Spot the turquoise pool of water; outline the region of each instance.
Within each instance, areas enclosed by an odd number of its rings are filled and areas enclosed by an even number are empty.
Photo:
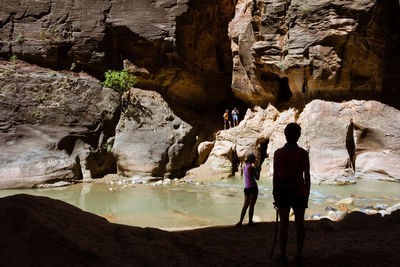
[[[64,201],[92,213],[105,217],[111,222],[144,227],[154,227],[167,229],[232,224],[237,222],[243,201],[243,178],[239,177],[201,184],[195,183],[179,183],[173,182],[168,185],[118,183],[118,181],[111,182],[104,182],[84,183],[55,188],[8,190],[0,190],[0,197],[23,193],[50,197]],[[358,180],[357,184],[341,186],[325,185],[312,185],[309,207],[306,212],[307,216],[318,214],[326,215],[328,211],[324,209],[328,206],[335,207],[335,203],[343,198],[352,197],[355,201],[354,207],[349,205],[349,209],[358,208],[362,209],[375,204],[384,204],[390,206],[400,202],[400,183],[383,181]],[[271,221],[275,219],[275,212],[272,205],[272,186],[271,179],[262,178],[259,183],[259,195],[255,210],[255,219],[263,221]]]

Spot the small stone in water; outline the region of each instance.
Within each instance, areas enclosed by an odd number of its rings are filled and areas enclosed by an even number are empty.
[[[328,218],[332,220],[333,222],[336,218],[336,213],[333,211],[329,211],[328,214]]]
[[[311,219],[318,219],[323,215],[319,214],[313,214],[312,216],[311,214]]]
[[[377,210],[386,210],[387,209],[387,205],[383,204],[378,204],[373,207],[373,208]]]
[[[400,209],[400,203],[398,203],[394,205],[388,208],[387,207],[387,212],[391,213],[392,212]]]
[[[348,212],[349,210],[349,208],[345,206],[340,207],[340,210],[343,211]]]
[[[378,211],[376,210],[369,210],[368,209],[367,214],[371,215],[378,214]]]
[[[347,198],[340,200],[337,205],[354,205],[354,199],[352,198]]]
[[[342,220],[347,216],[348,212],[346,211],[337,211],[336,214],[336,221],[340,221]]]
[[[325,208],[325,210],[332,211],[336,211],[336,209],[332,207],[329,206]]]

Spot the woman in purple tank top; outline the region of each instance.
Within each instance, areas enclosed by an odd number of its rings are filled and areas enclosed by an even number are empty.
[[[248,225],[251,226],[257,225],[253,221],[254,207],[256,203],[258,195],[258,188],[256,180],[258,180],[260,176],[260,172],[261,168],[256,169],[253,165],[255,164],[256,158],[253,154],[249,154],[246,158],[244,170],[245,182],[244,195],[245,197],[243,206],[241,212],[240,219],[236,226],[241,226],[248,207],[250,206],[249,211],[249,221]]]

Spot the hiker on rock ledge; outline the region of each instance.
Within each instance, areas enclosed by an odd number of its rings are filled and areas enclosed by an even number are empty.
[[[229,119],[229,110],[226,110],[224,114],[223,113],[224,125],[224,130],[229,129],[231,127],[231,123]]]
[[[236,107],[232,110],[231,114],[232,114],[233,123],[233,127],[238,126],[238,118],[239,112]]]

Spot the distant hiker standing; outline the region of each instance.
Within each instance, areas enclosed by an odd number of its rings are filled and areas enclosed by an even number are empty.
[[[254,207],[256,203],[258,195],[258,186],[256,180],[259,180],[261,168],[256,169],[254,165],[256,161],[256,157],[252,154],[246,156],[244,171],[245,180],[244,197],[245,197],[243,206],[241,212],[240,219],[236,226],[241,226],[248,207],[250,206],[249,211],[249,221],[248,225],[251,226],[257,225],[253,221]]]
[[[310,192],[310,166],[308,152],[296,145],[301,133],[301,127],[295,123],[289,123],[285,129],[285,134],[287,142],[283,147],[276,150],[274,157],[273,188],[274,204],[278,209],[280,220],[280,244],[281,254],[278,260],[283,264],[287,264],[286,249],[288,234],[289,216],[290,208],[293,208],[295,216],[297,251],[295,260],[298,265],[302,265],[302,251],[305,237],[304,220],[305,209],[308,207],[308,200]]]
[[[226,110],[224,114],[223,113],[224,123],[224,129],[225,131],[228,127],[228,124],[230,129],[231,125],[229,118],[229,110]]]
[[[233,126],[235,126],[233,127],[238,126],[238,118],[239,112],[236,107],[232,110]]]

